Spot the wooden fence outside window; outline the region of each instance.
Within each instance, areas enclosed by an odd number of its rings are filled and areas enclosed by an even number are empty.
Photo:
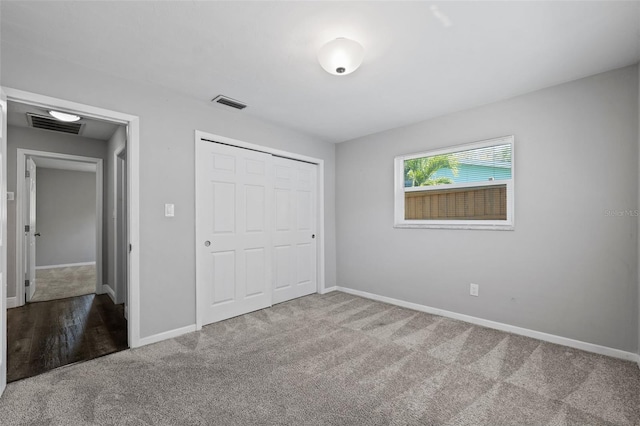
[[[405,220],[507,220],[507,184],[478,187],[450,189],[417,191],[405,192]]]

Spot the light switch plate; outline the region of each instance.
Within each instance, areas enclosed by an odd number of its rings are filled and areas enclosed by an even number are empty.
[[[165,217],[174,217],[175,215],[175,208],[174,204],[165,204]]]
[[[15,199],[14,192],[7,192],[7,200],[9,201],[13,201]]]

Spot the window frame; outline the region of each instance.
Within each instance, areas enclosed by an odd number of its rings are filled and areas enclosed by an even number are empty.
[[[394,157],[394,228],[420,228],[443,229],[473,229],[496,230],[515,230],[515,139],[513,135],[479,141],[472,143],[452,146]],[[476,182],[416,187],[405,187],[404,164],[405,160],[453,153],[487,147],[511,144],[511,179],[481,182]],[[455,189],[506,185],[507,195],[506,205],[507,209],[507,220],[409,220],[405,219],[405,193],[419,191],[440,191],[444,189]]]

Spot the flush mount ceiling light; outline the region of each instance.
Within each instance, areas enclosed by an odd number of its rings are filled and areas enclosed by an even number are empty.
[[[66,122],[75,122],[80,120],[81,118],[80,116],[73,114],[65,113],[57,111],[51,110],[49,112],[50,115],[58,120]]]
[[[318,52],[318,60],[323,69],[333,75],[346,75],[351,73],[357,69],[361,64],[364,56],[364,49],[358,42],[345,38],[337,38],[324,45]]]

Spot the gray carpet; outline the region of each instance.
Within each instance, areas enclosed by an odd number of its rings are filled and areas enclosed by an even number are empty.
[[[36,290],[31,301],[34,302],[53,300],[84,295],[94,293],[96,288],[96,265],[83,265],[67,267],[42,269],[36,270]]]
[[[313,295],[205,327],[202,331],[141,348],[126,351],[9,384],[0,402],[0,425],[22,425],[332,425],[632,425],[640,423],[640,371],[635,364],[363,299],[335,291],[326,295]]]

